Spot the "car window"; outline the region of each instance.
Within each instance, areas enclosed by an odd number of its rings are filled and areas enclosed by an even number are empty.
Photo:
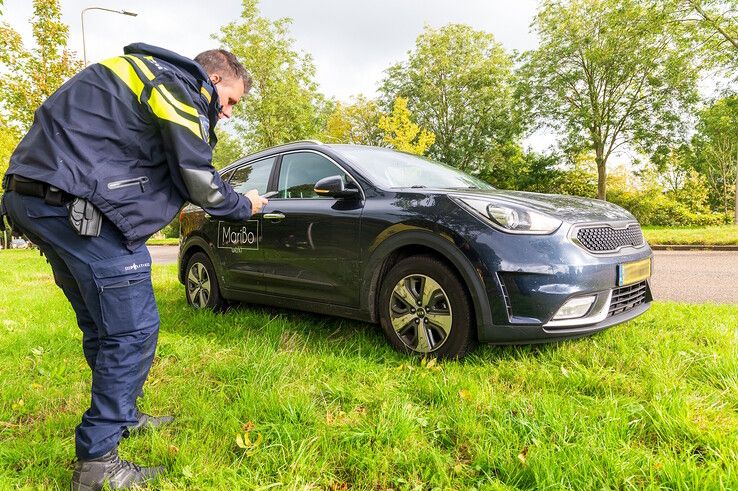
[[[338,175],[342,177],[345,185],[348,177],[341,169],[328,159],[318,154],[311,152],[285,154],[282,158],[277,196],[281,198],[327,198],[314,193],[314,186],[320,180],[326,177]]]
[[[233,173],[233,169],[228,171],[221,174],[221,179],[226,182],[228,182],[230,179]]]
[[[236,192],[243,194],[255,188],[262,195],[267,192],[269,179],[275,159],[275,157],[271,157],[259,161],[247,164],[235,170],[231,176],[230,183]]]

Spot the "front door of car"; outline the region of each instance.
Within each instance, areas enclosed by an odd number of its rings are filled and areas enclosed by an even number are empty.
[[[212,217],[217,235],[217,249],[224,273],[225,284],[227,288],[241,291],[264,292],[266,287],[263,280],[264,265],[260,234],[262,222],[260,214],[256,214],[249,219],[241,222]],[[266,193],[270,177],[276,158],[275,156],[244,164],[231,173],[229,182],[236,192],[243,194],[255,188],[262,195]]]
[[[339,305],[356,305],[359,288],[359,261],[360,257],[359,236],[360,220],[364,202],[362,198],[340,199],[318,196],[313,190],[316,182],[323,178],[338,175],[342,177],[346,186],[359,187],[337,164],[322,154],[312,151],[299,151],[282,155],[277,183],[277,195],[271,198],[263,213],[262,249],[264,254],[264,277],[267,293],[287,297]]]

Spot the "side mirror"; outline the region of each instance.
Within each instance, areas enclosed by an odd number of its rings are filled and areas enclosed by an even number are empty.
[[[344,181],[342,177],[338,175],[330,176],[322,179],[317,182],[314,187],[314,192],[320,196],[324,196],[338,198],[347,198],[356,197],[360,194],[359,189],[353,188],[346,188],[344,185]]]

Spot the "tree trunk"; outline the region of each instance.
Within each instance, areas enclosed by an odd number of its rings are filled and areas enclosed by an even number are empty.
[[[598,145],[595,144],[596,162],[598,174],[598,191],[597,198],[602,200],[606,200],[606,162],[604,158],[604,145]]]
[[[735,197],[734,220],[734,224],[738,225],[738,149],[736,152],[736,170]]]

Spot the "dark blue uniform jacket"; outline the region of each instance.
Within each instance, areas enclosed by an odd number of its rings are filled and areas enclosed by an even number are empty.
[[[67,82],[44,102],[36,112],[33,125],[12,155],[8,172],[51,184],[72,195],[88,199],[120,230],[129,246],[138,244],[172,221],[186,200],[202,207],[210,214],[234,220],[246,220],[251,214],[251,202],[222,180],[211,164],[212,150],[216,142],[214,131],[220,107],[217,94],[203,68],[194,61],[160,48],[138,43],[125,47],[125,54],[87,67]]]

